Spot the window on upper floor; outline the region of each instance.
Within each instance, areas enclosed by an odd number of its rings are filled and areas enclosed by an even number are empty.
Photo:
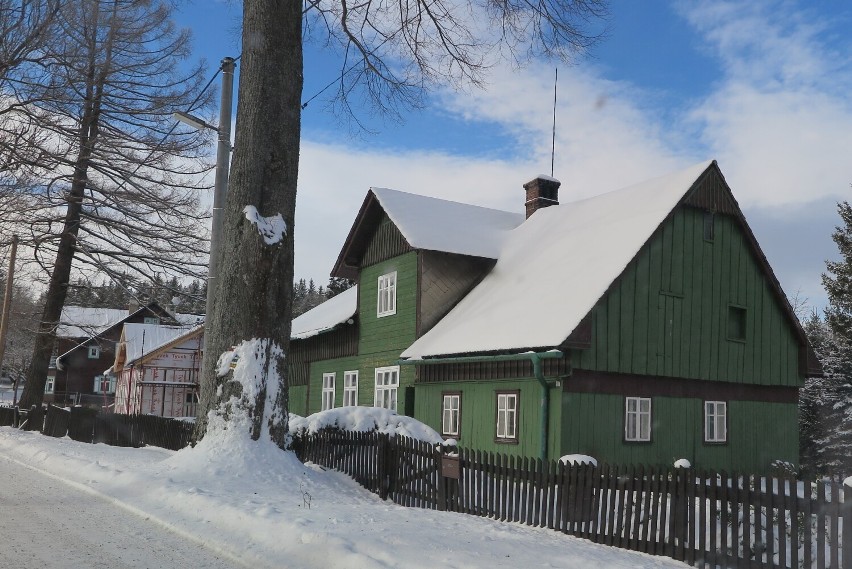
[[[358,371],[344,371],[344,383],[343,406],[357,406],[358,402]]]
[[[745,307],[730,305],[728,308],[728,318],[727,337],[729,340],[745,342],[746,338],[746,318],[747,312]]]
[[[145,324],[153,324],[157,325],[160,324],[160,319],[157,317],[151,317],[148,316],[144,317],[143,322]]]
[[[44,392],[47,393],[54,393],[55,385],[55,377],[48,377],[45,386],[45,388]]]
[[[442,435],[454,437],[458,438],[460,434],[461,393],[456,392],[452,393],[442,393]]]
[[[625,402],[625,426],[624,435],[625,441],[636,442],[649,442],[651,439],[651,413],[652,411],[650,398],[631,397],[626,397]]]
[[[397,272],[395,271],[378,277],[377,317],[382,317],[392,315],[396,313],[396,292]]]
[[[726,402],[722,401],[705,401],[704,410],[704,441],[710,443],[723,443],[727,441],[727,421]]]
[[[88,349],[88,358],[91,359],[96,359],[100,357],[100,348],[97,346],[89,346]]]
[[[518,415],[519,391],[508,391],[504,392],[498,391],[496,394],[496,441],[506,443],[518,443]]]
[[[374,406],[397,411],[397,398],[399,383],[399,366],[393,366],[391,367],[377,368],[375,371],[375,385]]]
[[[336,373],[323,373],[322,396],[322,405],[321,410],[334,409],[335,391],[335,385]]]

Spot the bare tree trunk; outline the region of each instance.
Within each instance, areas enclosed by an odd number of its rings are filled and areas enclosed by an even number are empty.
[[[88,62],[85,89],[83,115],[80,123],[78,139],[79,148],[74,167],[74,173],[66,200],[66,215],[51,276],[45,298],[45,305],[35,340],[32,358],[25,387],[19,405],[23,407],[42,406],[49,363],[56,337],[56,330],[67,295],[80,225],[84,195],[88,179],[88,173],[94,146],[97,140],[98,124],[104,76],[96,77],[96,56],[98,19],[96,10],[89,38]],[[107,41],[107,49],[103,57],[109,61],[111,54],[111,43]]]
[[[19,403],[20,407],[41,406],[43,399],[48,369],[56,337],[56,330],[66,298],[75,251],[75,245],[78,234],[88,168],[88,157],[90,153],[88,132],[91,120],[91,106],[87,105],[86,115],[81,126],[81,139],[84,143],[81,147],[72,184],[67,199],[67,210],[54,265],[45,298],[45,304],[35,340],[33,355],[27,375],[27,380]]]
[[[12,163],[33,155],[43,162],[31,172],[40,190],[32,193],[33,208],[23,210],[11,224],[33,227],[32,240],[37,243],[37,261],[56,251],[21,404],[41,405],[56,330],[69,289],[72,271],[98,271],[114,277],[124,268],[153,280],[159,267],[173,268],[178,275],[202,251],[192,173],[201,172],[186,164],[196,160],[203,143],[198,133],[186,135],[168,129],[173,110],[203,108],[209,99],[202,89],[201,68],[186,77],[173,72],[188,51],[190,35],[173,27],[169,3],[122,0],[76,0],[72,2],[42,1],[46,5],[57,5],[58,40],[43,49],[48,61],[35,76],[26,65],[10,78],[28,100],[0,117],[0,135],[22,120],[35,128],[34,146],[12,145],[0,136],[0,150],[9,153]],[[61,233],[54,236],[49,219],[57,207],[64,207],[64,222]],[[186,158],[187,163],[175,161],[175,157]]]
[[[201,439],[206,432],[209,410],[228,418],[232,396],[239,398],[246,394],[245,386],[231,380],[231,373],[219,377],[216,370],[219,357],[233,347],[255,340],[261,340],[258,356],[269,360],[257,382],[259,389],[247,403],[253,440],[268,426],[271,438],[282,447],[287,430],[287,386],[285,354],[289,347],[293,273],[293,223],[295,211],[300,133],[300,105],[303,79],[302,42],[302,8],[299,2],[270,2],[266,0],[245,0],[243,16],[243,53],[240,77],[235,148],[224,220],[224,234],[218,257],[220,272],[212,306],[208,306],[200,407],[195,438]],[[252,205],[262,218],[273,219],[280,214],[286,224],[286,233],[280,241],[265,239],[258,230],[260,223],[250,222]],[[267,401],[267,391],[276,397]]]

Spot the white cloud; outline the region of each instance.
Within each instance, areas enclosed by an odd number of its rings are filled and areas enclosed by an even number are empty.
[[[852,147],[852,105],[848,97],[852,74],[844,58],[837,57],[837,46],[825,43],[824,38],[833,37],[829,23],[818,19],[792,2],[755,2],[751,3],[697,3],[683,6],[683,13],[704,37],[723,65],[725,74],[709,95],[695,104],[685,119],[700,133],[702,141],[720,161],[741,201],[745,206],[768,207],[794,206],[828,197],[843,198],[852,179],[852,163],[848,158],[848,148]]]
[[[835,254],[827,237],[832,228],[795,224],[797,242],[814,244],[792,252],[765,240],[784,241],[770,228],[790,222],[790,214],[811,203],[823,209],[808,215],[823,222],[834,218],[833,201],[847,198],[852,171],[847,149],[852,148],[852,105],[846,97],[852,86],[852,71],[844,58],[838,57],[838,25],[807,11],[798,4],[781,0],[749,3],[690,2],[677,5],[704,48],[721,63],[722,75],[706,86],[703,95],[674,108],[661,108],[659,100],[672,101],[672,92],[664,96],[612,79],[592,63],[559,69],[555,176],[563,182],[560,197],[585,197],[647,179],[708,158],[717,158],[748,218],[761,220],[755,230],[787,292],[802,289],[816,306],[824,305],[816,263]],[[312,142],[307,131],[303,137],[296,228],[296,275],[324,279],[334,262],[369,186],[381,186],[503,209],[522,211],[522,184],[539,173],[550,173],[553,90],[553,66],[536,63],[521,72],[502,65],[492,69],[487,90],[468,93],[440,93],[436,98],[443,110],[459,117],[459,128],[477,128],[482,121],[497,125],[517,141],[517,153],[512,159],[454,156],[439,152],[394,152]]]

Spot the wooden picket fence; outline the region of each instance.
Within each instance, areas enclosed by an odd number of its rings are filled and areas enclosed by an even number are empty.
[[[552,529],[603,544],[672,558],[700,567],[730,567],[852,569],[852,488],[842,486],[838,479],[810,481],[703,470],[606,465],[566,465],[553,461],[508,456],[463,449],[443,450],[419,441],[373,433],[357,433],[329,430],[294,438],[294,448],[299,458],[347,473],[366,488],[401,505],[451,511]]]
[[[127,446],[131,447],[156,446],[173,450],[179,450],[189,445],[193,436],[194,423],[148,415],[125,415],[101,412],[97,410],[81,407],[73,407],[69,409],[49,405],[43,413],[39,407],[26,411],[13,407],[0,407],[0,426],[26,427],[30,430],[40,430],[45,436],[62,437],[67,435],[75,441],[90,443],[102,443],[114,446]]]

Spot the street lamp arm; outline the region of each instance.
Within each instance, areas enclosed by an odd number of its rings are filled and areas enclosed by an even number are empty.
[[[202,119],[186,112],[178,111],[173,113],[175,120],[182,122],[196,129],[201,130],[206,128],[214,131],[218,133],[219,132],[219,128],[208,123]]]

